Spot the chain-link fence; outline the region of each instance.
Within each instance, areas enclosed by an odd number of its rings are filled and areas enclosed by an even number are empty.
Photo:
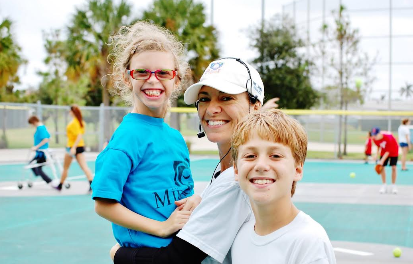
[[[0,125],[1,129],[0,144],[0,148],[30,148],[33,144],[33,135],[35,130],[26,122],[31,115],[36,115],[45,125],[51,135],[51,139],[49,145],[54,148],[59,147],[65,147],[66,143],[66,126],[71,120],[69,114],[70,106],[43,105],[39,103],[35,104],[0,103]],[[131,109],[127,107],[107,107],[102,105],[99,107],[90,107],[88,106],[80,107],[86,126],[84,138],[88,149],[92,151],[100,151],[105,141],[108,141],[124,117]],[[198,123],[196,113],[176,113],[179,122],[175,127],[179,129],[182,133],[195,135]],[[170,113],[164,120],[170,124]]]
[[[396,112],[362,111],[308,110],[284,110],[288,114],[293,115],[306,129],[310,143],[317,143],[321,150],[327,150],[332,152],[337,150],[339,119],[341,115],[346,123],[346,135],[342,134],[342,143],[347,137],[347,145],[363,146],[366,140],[368,131],[373,127],[379,127],[383,130],[388,130],[388,123],[390,119],[392,133],[397,137],[397,130],[403,118],[413,117],[413,112],[401,111]],[[0,147],[5,148],[30,148],[33,144],[33,134],[35,130],[26,122],[30,115],[37,115],[47,127],[51,135],[50,147],[65,147],[66,141],[66,126],[71,119],[68,114],[70,106],[57,106],[37,104],[24,104],[0,103]],[[97,107],[80,107],[86,124],[86,132],[84,137],[89,151],[100,151],[105,141],[109,139],[124,117],[131,109],[126,107],[107,107],[103,106]],[[170,110],[177,116],[178,123],[172,127],[178,128],[183,136],[197,141],[196,135],[199,123],[195,108],[175,108]],[[171,125],[171,113],[164,120]],[[411,138],[413,139],[413,128]]]

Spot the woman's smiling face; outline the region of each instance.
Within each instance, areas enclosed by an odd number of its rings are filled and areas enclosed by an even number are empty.
[[[224,93],[214,88],[207,86],[203,86],[198,93],[199,106],[198,104],[198,115],[202,126],[207,136],[209,141],[216,143],[223,143],[221,144],[229,143],[234,130],[239,121],[249,113],[249,108],[253,109],[249,102],[247,92],[244,92],[240,94],[230,94]]]

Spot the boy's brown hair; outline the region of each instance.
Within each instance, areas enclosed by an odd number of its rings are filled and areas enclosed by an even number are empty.
[[[402,124],[404,125],[408,125],[406,124],[410,121],[408,120],[410,119],[406,118],[402,120]]]
[[[34,116],[29,117],[28,122],[29,124],[33,124],[41,121],[39,119],[38,117],[33,115]]]
[[[287,115],[278,109],[275,109],[266,111],[254,113],[250,115],[236,126],[232,139],[232,156],[234,163],[236,163],[239,146],[244,144],[249,141],[250,137],[255,133],[262,139],[282,144],[290,148],[296,165],[299,164],[304,164],[307,152],[307,135],[303,127],[299,123],[298,121]],[[291,196],[294,195],[296,183],[294,180],[291,191]]]

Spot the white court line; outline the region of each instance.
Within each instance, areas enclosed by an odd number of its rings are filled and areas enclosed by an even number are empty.
[[[369,256],[374,255],[373,253],[360,251],[353,250],[349,249],[339,248],[334,248],[334,251],[339,252],[351,254],[355,255],[364,256]]]
[[[84,175],[80,175],[78,176],[68,177],[67,180],[79,179],[87,177]]]

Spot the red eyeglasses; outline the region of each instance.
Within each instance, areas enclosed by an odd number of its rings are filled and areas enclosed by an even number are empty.
[[[164,69],[153,71],[152,71],[145,69],[137,69],[133,70],[127,70],[127,74],[131,76],[133,79],[138,80],[147,80],[150,78],[152,74],[155,74],[155,77],[160,81],[169,80],[173,79],[176,75],[176,70]]]

